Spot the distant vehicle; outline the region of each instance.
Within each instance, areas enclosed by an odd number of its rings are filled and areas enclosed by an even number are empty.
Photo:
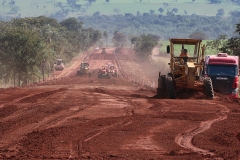
[[[64,66],[63,60],[61,59],[56,59],[56,61],[54,63],[54,69],[57,71],[63,71],[65,67]]]
[[[212,79],[212,82],[214,91],[218,92],[222,94],[228,95],[233,98],[238,98],[238,86],[239,66],[239,57],[237,56],[231,56],[226,53],[219,53],[216,55],[209,55],[205,57],[205,74]]]
[[[87,75],[91,76],[92,74],[89,70],[89,63],[87,62],[81,62],[80,68],[81,69],[77,71],[77,75],[81,76],[82,75]]]
[[[102,67],[98,72],[98,78],[106,78],[110,79],[111,77],[111,75],[110,75],[108,66],[102,66]]]
[[[109,64],[109,74],[114,77],[118,77],[118,75],[117,70],[115,66],[111,64],[110,66]]]
[[[106,54],[106,48],[102,48],[102,50],[101,54]]]
[[[95,50],[98,51],[99,49],[99,47],[96,47]]]

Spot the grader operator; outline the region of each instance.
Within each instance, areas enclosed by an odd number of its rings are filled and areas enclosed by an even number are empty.
[[[204,59],[205,45],[202,45],[202,40],[196,39],[187,39],[173,38],[168,41],[170,41],[170,45],[167,46],[167,51],[170,55],[170,61],[169,66],[170,72],[165,75],[161,75],[161,72],[159,72],[158,85],[157,92],[157,96],[161,96],[165,92],[167,91],[168,96],[171,100],[176,98],[176,92],[180,90],[187,89],[191,89],[205,92],[207,98],[214,98],[214,93],[211,78],[208,77],[204,77]],[[180,55],[179,54],[180,49],[182,51]]]

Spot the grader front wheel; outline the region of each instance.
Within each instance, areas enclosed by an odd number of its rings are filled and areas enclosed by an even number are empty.
[[[173,81],[172,77],[168,75],[168,76],[165,77],[165,81],[167,89],[169,99],[170,98],[171,99],[175,99],[176,98],[176,94]]]
[[[159,98],[167,98],[168,94],[167,96],[167,90],[165,80],[165,76],[167,75],[162,75],[159,73],[158,83],[157,94],[156,96]]]

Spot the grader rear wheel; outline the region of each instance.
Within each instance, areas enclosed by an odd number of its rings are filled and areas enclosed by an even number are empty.
[[[167,87],[168,97],[171,99],[175,99],[176,98],[176,94],[173,81],[172,77],[168,75],[168,76],[165,77],[166,87]]]
[[[206,93],[207,98],[211,98],[211,100],[214,96],[214,93],[212,83],[211,78],[208,77],[204,79],[205,95]]]

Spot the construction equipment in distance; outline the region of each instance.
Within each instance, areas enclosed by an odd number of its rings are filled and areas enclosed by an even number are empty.
[[[116,67],[112,64],[110,64],[109,67],[109,74],[114,77],[118,77],[118,75]]]
[[[101,54],[106,54],[106,48],[102,48],[102,50]]]
[[[77,71],[77,75],[81,76],[82,75],[89,75],[89,78],[92,74],[89,69],[89,63],[87,62],[81,62],[80,68],[81,69]]]
[[[176,92],[185,89],[191,89],[199,91],[205,92],[207,98],[214,98],[214,93],[211,78],[204,76],[204,59],[205,45],[202,46],[202,40],[198,39],[188,39],[173,38],[169,39],[170,43],[167,47],[167,53],[170,53],[170,72],[165,75],[161,75],[161,72],[159,72],[157,95],[159,98],[163,93],[167,91],[168,96],[171,100],[176,98]],[[189,57],[179,57],[179,53],[181,49],[187,49]]]
[[[57,71],[63,71],[65,67],[64,66],[63,60],[61,59],[56,59],[56,61],[54,63],[54,69]]]
[[[105,78],[110,79],[111,77],[110,73],[109,72],[108,66],[103,66],[101,67],[103,68],[99,69],[98,74],[98,78]]]
[[[231,98],[238,98],[238,78],[239,72],[238,74],[239,68],[239,57],[237,56],[233,56],[229,55],[226,53],[219,53],[216,55],[207,55],[205,58],[205,75],[211,78],[212,80],[213,87],[214,91],[218,92],[222,94],[227,95]]]

